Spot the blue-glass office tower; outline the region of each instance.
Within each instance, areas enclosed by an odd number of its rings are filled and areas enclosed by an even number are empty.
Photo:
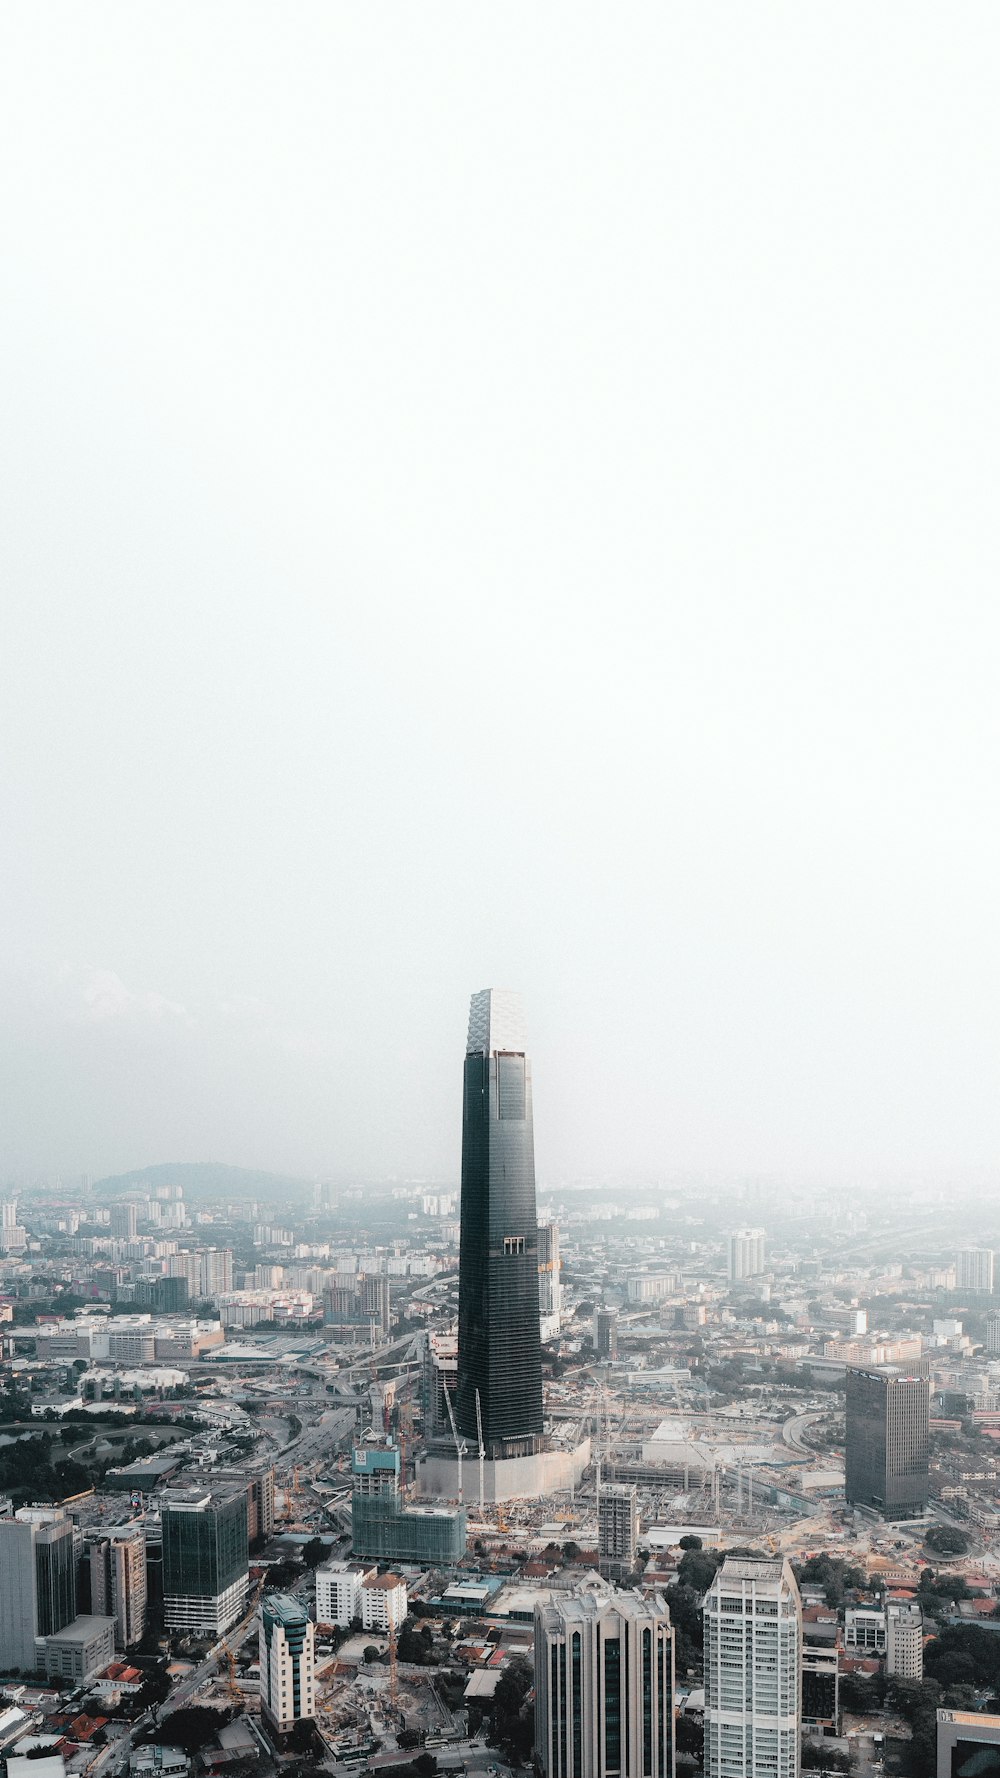
[[[472,996],[464,1074],[458,1361],[456,1417],[460,1434],[477,1450],[481,1434],[487,1459],[529,1456],[542,1448],[543,1425],[538,1287],[538,1238],[534,1167],[531,1076],[519,996],[494,988]]]

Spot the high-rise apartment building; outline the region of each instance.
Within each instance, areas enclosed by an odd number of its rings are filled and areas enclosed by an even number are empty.
[[[802,1619],[798,1589],[788,1560],[727,1557],[706,1594],[703,1610],[705,1697],[704,1778],[797,1778],[800,1768]]]
[[[734,1231],[729,1235],[728,1260],[728,1277],[732,1283],[762,1274],[765,1270],[765,1230],[748,1228]]]
[[[886,1675],[919,1680],[923,1677],[923,1625],[922,1614],[919,1604],[907,1601],[889,1601],[885,1609],[886,1633]]]
[[[992,1293],[994,1288],[994,1254],[991,1249],[979,1248],[969,1248],[958,1251],[956,1266],[956,1289],[984,1293]]]
[[[538,1224],[539,1311],[543,1338],[552,1338],[559,1330],[562,1306],[560,1273],[561,1269],[559,1225],[553,1221]]]
[[[1000,1314],[992,1313],[987,1316],[986,1331],[986,1351],[989,1356],[1000,1356]]]
[[[600,1359],[613,1359],[617,1357],[618,1343],[617,1344],[618,1315],[616,1310],[603,1306],[596,1308],[594,1316],[594,1340],[595,1356]]]
[[[248,1521],[246,1492],[241,1489],[228,1493],[203,1492],[195,1488],[167,1491],[161,1511],[164,1614],[166,1627],[206,1635],[219,1635],[237,1621],[246,1601],[248,1582]]]
[[[19,1251],[27,1245],[27,1231],[17,1221],[17,1200],[9,1200],[0,1203],[0,1251],[8,1252]]]
[[[209,1479],[212,1486],[223,1484],[227,1492],[231,1492],[233,1486],[242,1487],[246,1492],[248,1521],[248,1540],[251,1545],[261,1538],[268,1538],[273,1534],[275,1523],[275,1473],[272,1465],[264,1468],[242,1472],[229,1469],[218,1469],[211,1472]]]
[[[266,1721],[280,1734],[288,1733],[297,1723],[313,1719],[315,1712],[315,1628],[304,1606],[287,1594],[273,1593],[265,1596],[259,1615],[259,1651],[261,1708]]]
[[[135,1240],[137,1232],[137,1206],[133,1203],[117,1203],[110,1207],[110,1232],[113,1237],[131,1241]]]
[[[114,1531],[91,1541],[89,1553],[91,1609],[94,1614],[113,1618],[115,1647],[122,1651],[141,1640],[145,1630],[147,1595],[145,1534],[140,1526]]]
[[[923,1516],[929,1492],[929,1380],[889,1366],[867,1369],[848,1367],[846,1382],[845,1501],[874,1510],[887,1519],[907,1519]]]
[[[233,1287],[233,1255],[231,1249],[208,1248],[203,1250],[200,1255],[199,1289],[202,1296],[207,1299],[216,1297],[221,1294],[231,1292]]]
[[[193,1301],[201,1296],[201,1259],[199,1253],[185,1251],[169,1255],[167,1262],[169,1276],[182,1278],[186,1281],[189,1301]]]
[[[388,1337],[391,1327],[389,1281],[386,1274],[378,1272],[360,1275],[359,1288],[361,1313],[369,1323],[374,1325],[376,1336]]]
[[[668,1608],[661,1597],[597,1588],[576,1594],[562,1595],[535,1607],[535,1753],[545,1778],[671,1778],[674,1768],[674,1648]]]
[[[632,1572],[636,1565],[638,1545],[639,1523],[638,1490],[634,1484],[602,1484],[598,1496],[598,1548],[600,1573],[619,1581]]]
[[[539,1312],[538,1233],[534,1168],[531,1074],[519,996],[493,988],[472,996],[464,1077],[459,1298],[459,1341],[456,1413],[459,1430],[469,1442],[483,1443],[487,1459],[521,1457],[541,1450],[543,1430]]]
[[[76,1614],[76,1561],[73,1524],[60,1509],[25,1508],[8,1518],[0,1519],[0,1670],[31,1671],[37,1666],[35,1639],[54,1634],[73,1622]]]

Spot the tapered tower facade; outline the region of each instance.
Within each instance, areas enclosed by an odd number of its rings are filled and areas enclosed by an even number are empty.
[[[491,988],[472,996],[464,1074],[458,1364],[456,1415],[459,1431],[474,1449],[482,1443],[488,1460],[529,1456],[541,1449],[543,1429],[538,1274],[538,1234],[534,1167],[531,1072],[519,995]]]

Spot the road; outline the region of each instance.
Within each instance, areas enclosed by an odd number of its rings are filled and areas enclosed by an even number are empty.
[[[794,1414],[782,1425],[782,1437],[785,1444],[800,1455],[815,1458],[817,1454],[805,1441],[803,1435],[807,1428],[823,1418],[823,1414],[818,1412]]]

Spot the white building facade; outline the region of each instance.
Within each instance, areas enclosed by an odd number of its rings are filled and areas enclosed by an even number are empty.
[[[704,1747],[704,1778],[797,1778],[800,1772],[802,1627],[800,1597],[788,1560],[754,1560],[729,1556],[715,1577],[704,1601],[705,1742]]]

